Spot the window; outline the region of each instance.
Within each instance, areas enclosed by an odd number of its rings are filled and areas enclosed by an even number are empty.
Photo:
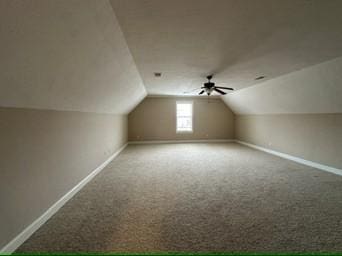
[[[177,132],[192,132],[193,128],[192,130],[192,102],[177,102],[176,106],[177,128]]]

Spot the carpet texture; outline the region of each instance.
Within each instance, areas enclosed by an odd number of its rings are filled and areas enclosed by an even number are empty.
[[[141,145],[130,145],[113,161],[17,250],[17,252],[81,252],[89,251],[112,252],[116,251],[143,252],[173,251],[250,252],[342,251],[342,177],[279,158],[275,156],[233,143]]]

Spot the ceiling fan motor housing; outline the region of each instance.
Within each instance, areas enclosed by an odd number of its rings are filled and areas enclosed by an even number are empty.
[[[211,88],[215,86],[215,83],[211,82],[206,82],[205,84],[204,82],[204,87],[207,88]]]

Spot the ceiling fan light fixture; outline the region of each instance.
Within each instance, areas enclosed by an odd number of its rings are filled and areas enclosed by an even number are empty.
[[[204,88],[204,89],[208,96],[211,94],[214,88]]]

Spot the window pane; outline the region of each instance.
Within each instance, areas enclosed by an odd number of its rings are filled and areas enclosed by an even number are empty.
[[[192,113],[192,105],[188,103],[186,104],[177,104],[177,116],[190,116],[192,115],[191,111]]]
[[[178,128],[191,128],[191,117],[178,117]]]
[[[177,103],[177,131],[192,131],[192,103]]]

